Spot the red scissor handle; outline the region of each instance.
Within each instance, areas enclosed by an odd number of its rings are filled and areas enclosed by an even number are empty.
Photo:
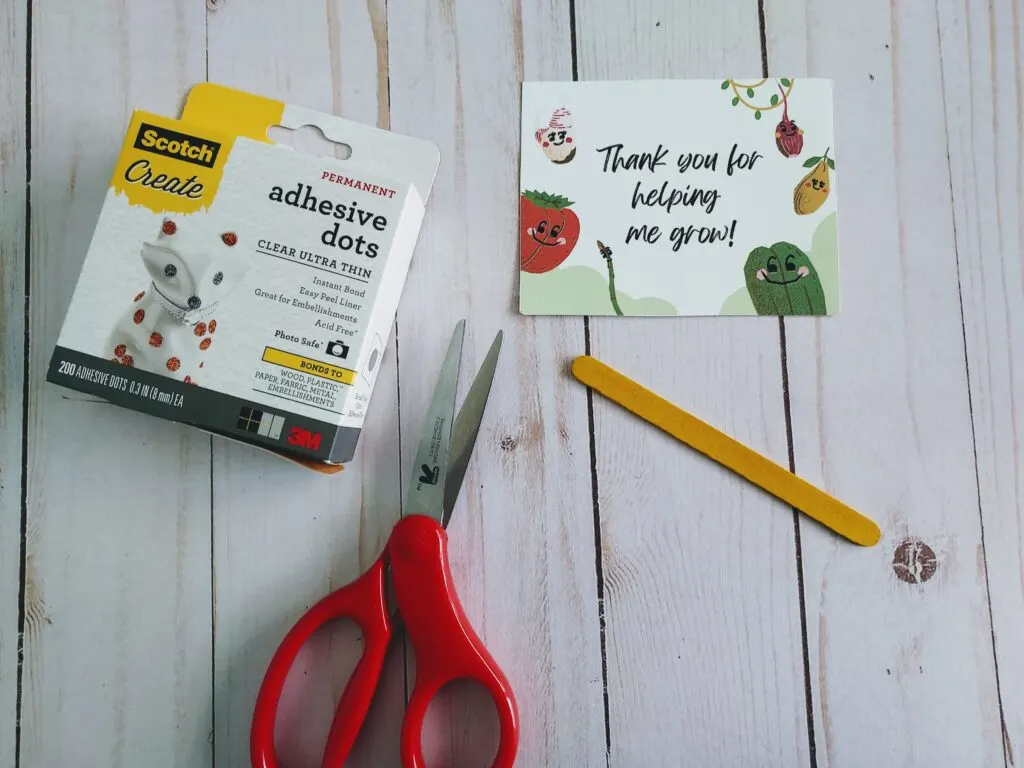
[[[363,633],[364,651],[343,693],[331,726],[322,764],[323,768],[342,768],[369,709],[385,657],[392,628],[387,606],[385,587],[385,554],[364,574],[355,581],[330,594],[315,605],[299,620],[285,638],[270,663],[256,702],[250,741],[252,768],[284,768],[276,756],[274,745],[274,727],[281,694],[288,673],[301,649],[315,631],[332,620],[344,618],[354,621]]]
[[[500,740],[493,768],[512,768],[518,746],[518,709],[510,684],[468,621],[454,588],[448,560],[446,532],[433,518],[411,514],[394,527],[389,543],[390,560],[397,604],[416,657],[417,670],[415,683],[402,726],[401,753],[404,768],[425,768],[421,739],[425,713],[431,700],[443,686],[454,680],[469,679],[478,682],[490,693],[497,710],[500,727]]]

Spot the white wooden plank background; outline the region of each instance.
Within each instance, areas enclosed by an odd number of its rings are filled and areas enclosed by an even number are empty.
[[[1020,652],[1024,629],[1024,418],[1024,266],[1024,88],[1021,77],[1021,4],[1012,0],[987,4],[944,1],[937,3],[945,127],[947,136],[953,219],[969,377],[981,515],[984,526],[984,552],[997,658],[1004,747],[1008,763],[1019,764],[1024,746],[1024,655]]]
[[[177,110],[185,87],[204,76],[204,8],[184,1],[147,7],[117,3],[69,4],[39,3],[32,8],[32,140],[31,230],[29,234],[30,320],[26,562],[23,687],[20,705],[21,765],[135,766],[141,764],[202,766],[210,763],[208,737],[211,719],[210,538],[210,438],[180,426],[139,419],[107,404],[87,401],[43,384],[44,372],[110,177],[111,147],[118,144],[133,106],[163,112]]]
[[[837,175],[842,181],[844,323],[786,321],[788,362],[796,468],[855,504],[875,511],[884,530],[882,544],[870,552],[855,552],[811,524],[801,522],[814,723],[819,765],[888,764],[998,765],[1003,758],[975,474],[943,112],[944,93],[939,71],[939,32],[934,5],[908,2],[827,3],[804,15],[800,3],[772,4],[767,20],[769,67],[781,71],[836,72]],[[921,540],[935,551],[938,565],[933,579],[915,585],[900,581],[892,566],[893,550],[906,539]]]
[[[1024,738],[1024,422],[1019,411],[1024,391],[1023,161],[1020,0],[860,3],[735,0],[712,2],[330,0],[323,4],[228,0],[78,4],[12,0],[3,6],[0,69],[0,767],[245,765],[252,701],[270,654],[291,622],[316,598],[355,576],[376,556],[401,504],[400,458],[408,465],[436,369],[455,319],[469,317],[464,383],[499,327],[507,333],[498,379],[451,531],[453,571],[467,611],[520,695],[523,766],[1013,766]],[[131,108],[175,114],[189,85],[207,78],[431,139],[443,150],[441,168],[357,460],[338,477],[321,477],[262,454],[46,386],[44,372]],[[737,76],[769,72],[835,78],[844,301],[843,315],[826,320],[640,320],[523,318],[516,315],[518,91],[522,79]],[[873,550],[855,549],[578,387],[564,375],[568,360],[588,349],[874,515],[883,524],[884,540]],[[312,764],[361,641],[350,627],[338,627],[314,639],[289,687],[280,745],[293,768]],[[495,743],[488,707],[474,689],[455,688],[433,705],[425,743],[432,765],[483,766]],[[400,643],[389,658],[382,691],[350,765],[398,766],[397,734],[408,667]],[[897,578],[893,552],[904,540],[922,541],[937,553],[935,577],[913,584]]]
[[[769,497],[731,479],[727,472],[600,398],[594,404],[607,641],[611,763],[623,766],[668,765],[673,752],[692,765],[795,765],[805,762],[808,750],[792,512]],[[751,323],[742,318],[687,319],[685,329],[640,319],[597,318],[590,320],[592,353],[783,463],[787,454],[777,321]],[[614,0],[580,3],[577,24],[579,77],[590,80],[648,77],[749,77],[761,71],[757,4],[737,4],[730,13],[714,4],[692,7],[669,1],[631,7]],[[673,702],[672,706],[650,707],[651,701]],[[661,737],[674,733],[670,749]]]
[[[25,78],[28,42],[25,5],[7,3],[0,8],[1,47],[0,52],[0,324],[0,494],[0,666],[0,766],[14,765],[16,757],[17,693],[19,641],[19,612],[21,553],[20,519],[22,480],[21,474],[24,355],[25,228],[27,155]]]
[[[341,476],[321,476],[244,447],[216,439],[213,463],[215,602],[215,763],[230,766],[247,764],[249,727],[253,703],[271,654],[300,613],[325,594],[358,576],[377,556],[400,511],[396,361],[393,339],[381,368],[368,418],[373,418],[377,428],[366,432],[353,466]],[[384,3],[332,2],[317,6],[307,3],[288,5],[268,0],[259,3],[213,3],[208,16],[208,76],[212,80],[387,127],[386,67],[379,75],[375,63],[380,55],[387,66]],[[358,630],[346,624],[315,638],[297,667],[295,681],[312,680],[305,692],[290,685],[281,726],[281,756],[292,765],[313,765],[326,738],[334,706],[360,653]],[[400,643],[388,666],[389,688],[378,698],[371,730],[356,750],[365,765],[396,764],[404,691]]]
[[[398,316],[402,423],[404,463],[409,467],[431,391],[421,372],[438,370],[453,325],[461,316],[470,318],[463,368],[464,387],[500,327],[507,333],[485,421],[450,531],[452,567],[468,615],[521,696],[523,765],[598,764],[605,749],[595,577],[593,505],[590,497],[586,402],[565,375],[567,359],[583,345],[582,322],[515,317],[518,214],[518,92],[522,77],[571,77],[564,46],[568,15],[525,28],[519,27],[527,13],[542,20],[542,3],[466,3],[447,5],[428,0],[406,4],[389,18],[392,128],[420,134],[437,143],[444,158]],[[481,765],[496,743],[490,732],[491,710],[469,691],[461,691],[437,709],[446,732],[432,747],[432,765]],[[545,52],[531,61],[524,52]]]

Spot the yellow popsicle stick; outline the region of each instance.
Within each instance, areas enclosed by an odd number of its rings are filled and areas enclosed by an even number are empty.
[[[643,419],[736,473],[853,542],[863,546],[873,546],[880,540],[881,530],[875,522],[767,458],[654,393],[593,357],[580,355],[572,364],[572,374],[580,381]]]

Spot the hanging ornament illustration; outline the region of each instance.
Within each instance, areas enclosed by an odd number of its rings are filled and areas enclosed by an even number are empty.
[[[746,83],[730,79],[721,82],[721,89],[725,91],[731,90],[734,95],[731,102],[733,106],[742,105],[753,111],[754,120],[760,120],[764,113],[783,107],[783,115],[775,130],[776,147],[784,157],[798,156],[803,148],[804,131],[788,115],[788,98],[793,91],[794,81],[788,78],[779,78],[775,83],[780,93],[772,93],[767,99],[767,103],[761,103],[766,100],[761,96],[760,91],[772,82],[766,77],[758,81]]]
[[[783,116],[775,131],[776,144],[781,154],[785,157],[798,156],[803,149],[803,130],[798,127],[795,121],[790,120],[788,113],[788,99],[780,83],[779,89],[782,94]]]

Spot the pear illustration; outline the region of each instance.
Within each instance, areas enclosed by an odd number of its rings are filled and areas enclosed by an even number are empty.
[[[829,169],[835,170],[834,159],[828,158],[828,148],[823,156],[809,158],[804,164],[804,168],[813,166],[812,170],[803,177],[795,188],[793,199],[795,212],[800,215],[812,214],[821,207],[828,197],[830,189]]]

